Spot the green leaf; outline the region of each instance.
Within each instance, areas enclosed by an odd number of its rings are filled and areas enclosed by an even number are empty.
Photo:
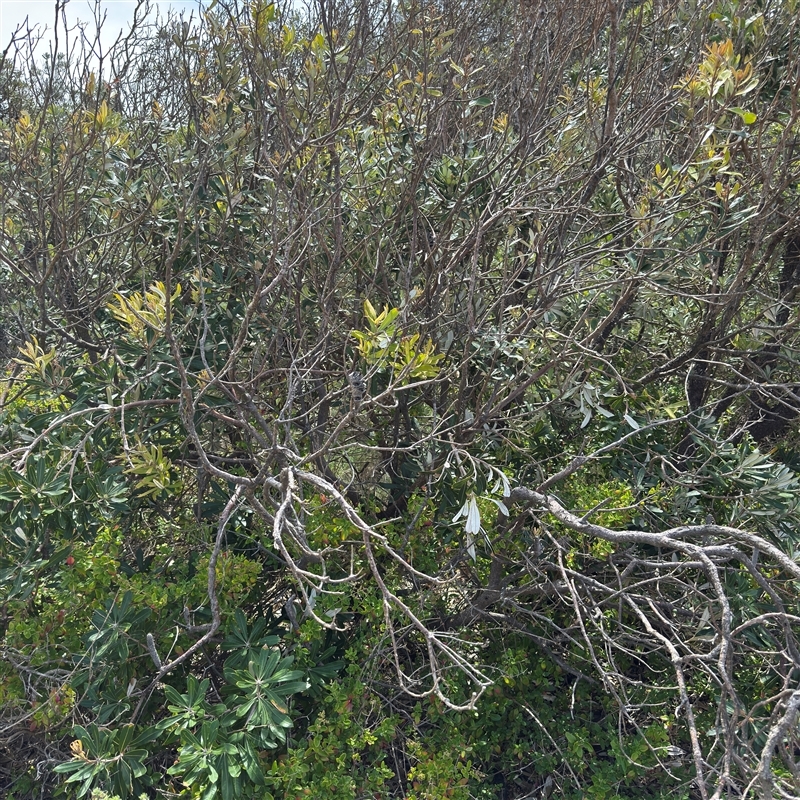
[[[740,107],[733,107],[728,110],[738,115],[743,121],[747,125],[751,125],[757,121],[757,116],[754,112],[746,110]]]

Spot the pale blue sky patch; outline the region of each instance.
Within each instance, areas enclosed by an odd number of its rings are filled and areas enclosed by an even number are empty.
[[[42,39],[37,49],[37,54],[43,54],[50,49],[55,18],[55,0],[0,0],[0,53],[5,48],[20,25],[40,31]],[[101,38],[104,49],[109,47],[121,33],[128,33],[136,5],[132,0],[101,0],[101,11],[105,16]],[[94,33],[95,27],[95,3],[88,0],[70,0],[66,5],[66,17],[68,28],[73,28],[80,23],[88,25],[88,32]],[[163,16],[171,9],[176,12],[184,11],[187,15],[194,10],[196,16],[199,6],[198,0],[161,0],[159,4],[154,3],[150,18],[155,19],[156,6]],[[65,35],[62,23],[59,19],[59,50],[63,52]],[[74,30],[68,37],[74,40]]]

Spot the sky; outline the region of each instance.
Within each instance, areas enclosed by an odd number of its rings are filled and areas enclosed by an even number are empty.
[[[27,20],[31,28],[37,26],[45,34],[37,52],[44,53],[52,41],[52,33],[55,16],[55,0],[0,0],[0,53],[6,48],[16,28]],[[121,30],[127,33],[136,5],[132,0],[100,0],[102,10],[106,15],[106,20],[103,26],[102,42],[107,46],[116,39]],[[67,22],[71,26],[79,21],[93,24],[95,3],[88,0],[68,0],[66,7]],[[169,9],[190,11],[198,8],[198,0],[159,0],[158,5],[161,13],[165,14]],[[59,39],[63,38],[60,32]]]

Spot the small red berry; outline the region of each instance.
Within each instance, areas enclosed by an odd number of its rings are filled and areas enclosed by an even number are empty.
[[[67,566],[71,566],[70,567],[74,565],[75,561],[74,557],[71,555],[66,558],[66,562]]]

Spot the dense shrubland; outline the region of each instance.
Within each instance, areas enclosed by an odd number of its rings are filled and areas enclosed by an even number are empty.
[[[140,5],[134,30],[106,52],[86,31],[61,32],[62,51],[45,59],[21,31],[0,61],[0,304],[4,374],[0,404],[0,786],[7,797],[397,798],[692,798],[800,796],[798,607],[800,278],[800,69],[797,2],[519,2],[317,2],[310,7],[221,1],[197,18],[154,21]]]

